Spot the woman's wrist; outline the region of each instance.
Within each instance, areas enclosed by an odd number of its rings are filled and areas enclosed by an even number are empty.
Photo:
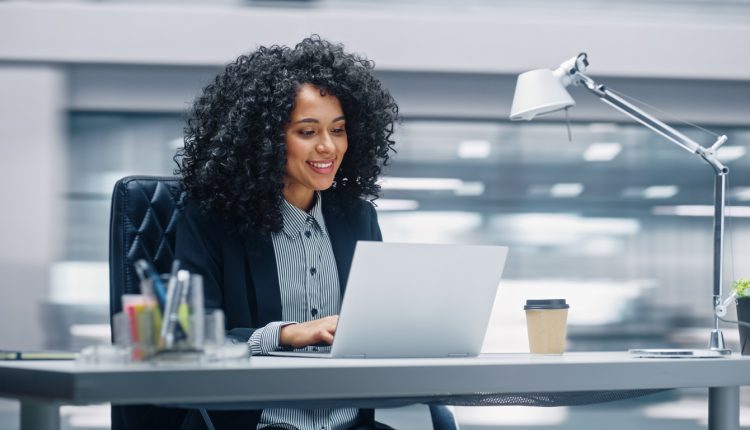
[[[293,347],[294,333],[297,323],[290,323],[280,327],[279,332],[279,339],[278,343],[279,347]]]

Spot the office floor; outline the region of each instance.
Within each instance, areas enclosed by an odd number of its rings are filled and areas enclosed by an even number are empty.
[[[461,430],[517,429],[530,430],[591,430],[606,427],[612,430],[637,428],[659,430],[704,430],[707,425],[707,396],[704,390],[679,390],[644,398],[604,404],[566,408],[491,407],[455,408]],[[85,407],[63,407],[62,412],[62,430],[109,430],[109,405],[96,405]],[[425,430],[427,410],[418,407],[398,410],[383,410],[378,412],[378,419],[393,425],[402,430]],[[19,403],[0,399],[0,430],[19,430]],[[741,393],[740,425],[744,429],[750,429],[750,388],[744,388]]]

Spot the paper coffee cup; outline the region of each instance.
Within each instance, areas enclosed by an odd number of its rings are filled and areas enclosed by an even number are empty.
[[[530,352],[533,354],[562,354],[565,348],[566,328],[568,310],[569,306],[564,299],[548,299],[546,300],[527,300],[524,309],[526,313],[527,328]]]

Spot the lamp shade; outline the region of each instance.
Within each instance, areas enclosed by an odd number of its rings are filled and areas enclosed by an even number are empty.
[[[552,112],[569,107],[574,106],[575,102],[565,88],[561,81],[548,69],[539,69],[527,72],[518,76],[516,87],[511,109],[510,120],[530,120],[538,115]]]

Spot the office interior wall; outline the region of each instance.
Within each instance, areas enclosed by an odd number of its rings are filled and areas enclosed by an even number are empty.
[[[39,65],[7,65],[0,68],[0,159],[2,163],[0,170],[0,201],[4,202],[0,214],[0,290],[3,298],[0,302],[0,347],[5,348],[41,348],[44,340],[41,324],[43,316],[42,307],[47,294],[49,266],[60,258],[62,231],[65,221],[62,192],[64,188],[65,176],[64,152],[66,115],[65,74],[58,67]]]
[[[422,7],[393,10],[388,8],[271,8],[158,5],[147,7],[137,4],[89,3],[6,2],[0,5],[0,40],[14,42],[0,44],[0,59],[14,61],[42,61],[74,63],[182,65],[193,66],[220,65],[259,44],[293,44],[311,33],[317,33],[332,40],[345,42],[349,47],[375,59],[380,70],[499,73],[513,74],[534,68],[554,66],[582,51],[588,52],[600,76],[750,80],[750,58],[747,54],[750,27],[743,13],[710,8],[693,14],[678,7],[612,12],[602,8],[570,8],[567,2],[545,9],[516,7],[484,9],[455,7],[450,9]]]

